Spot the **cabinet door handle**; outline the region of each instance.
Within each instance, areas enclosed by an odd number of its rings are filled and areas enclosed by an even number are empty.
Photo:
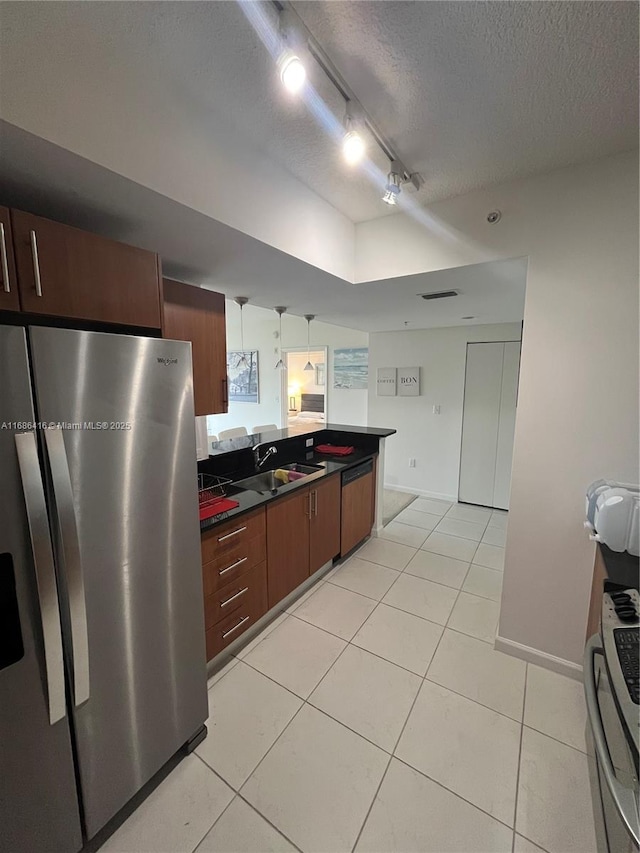
[[[222,633],[222,638],[225,639],[234,632],[250,618],[249,616],[244,616],[237,624],[227,631]]]
[[[235,530],[230,533],[218,538],[217,541],[222,542],[246,530],[248,528],[244,526]]]
[[[311,498],[311,492],[309,492],[307,496],[307,509],[305,513],[309,519],[310,520],[312,516],[312,512],[311,505],[312,507]]]
[[[219,570],[219,575],[221,576],[241,564],[247,561],[248,557],[243,557],[222,570]]]
[[[37,242],[37,238],[35,230],[30,230],[30,238],[32,257],[34,272],[36,293],[38,297],[42,297],[42,289]]]
[[[223,395],[223,403],[224,405],[228,405],[228,380],[229,379],[226,378],[222,379]]]
[[[317,490],[312,490],[311,494],[313,498],[313,513],[316,517],[318,514],[318,513]]]
[[[3,284],[3,288],[6,293],[11,293],[9,276],[7,250],[6,245],[5,228],[3,223],[0,223],[0,255],[2,268]]]
[[[220,607],[223,608],[230,603],[244,594],[248,591],[248,587],[245,587],[235,594],[223,602],[221,602]]]

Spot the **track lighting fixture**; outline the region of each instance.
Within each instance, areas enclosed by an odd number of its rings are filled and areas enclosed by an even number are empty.
[[[306,80],[306,70],[300,58],[290,50],[285,49],[278,60],[278,67],[281,80],[286,89],[292,94],[296,94],[301,91]]]
[[[314,371],[314,366],[310,360],[310,325],[311,321],[315,318],[315,315],[308,314],[304,316],[307,323],[308,360],[304,368],[304,371]]]
[[[417,192],[423,183],[421,177],[404,165],[393,145],[378,128],[338,69],[306,25],[289,0],[272,0],[271,4],[240,2],[240,7],[275,60],[282,83],[289,93],[302,95],[309,110],[334,140],[339,142],[346,162],[353,167],[365,159],[367,149],[372,143],[392,162],[383,199],[387,204],[396,205],[402,186],[410,183]],[[342,134],[338,120],[320,94],[307,79],[307,72],[312,69],[315,76],[320,69],[345,104],[346,118]],[[275,28],[261,7],[271,5],[277,10],[277,24]],[[367,164],[366,170],[378,186],[380,179],[375,164]]]
[[[278,370],[282,370],[286,367],[282,358],[282,315],[286,312],[287,308],[282,306],[278,306],[274,308],[279,317],[279,330],[280,352],[280,356],[276,364],[274,369]]]
[[[349,165],[354,165],[361,161],[365,153],[366,148],[364,140],[358,130],[354,115],[354,108],[352,102],[348,101],[347,103],[345,121],[345,133],[343,139],[343,154],[346,161]]]
[[[241,347],[241,356],[237,365],[238,368],[248,368],[249,365],[245,356],[243,330],[243,307],[249,301],[247,297],[242,296],[234,297],[234,300],[239,307],[240,313],[240,325]]]
[[[392,171],[388,175],[388,182],[385,187],[385,191],[382,197],[382,201],[389,205],[397,205],[399,196],[401,192],[400,177],[397,173]]]

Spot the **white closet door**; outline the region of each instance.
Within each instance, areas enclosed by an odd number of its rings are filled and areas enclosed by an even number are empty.
[[[459,490],[459,501],[493,507],[501,392],[502,388],[502,371],[504,352],[504,342],[490,343],[473,343],[467,345],[467,352]]]
[[[505,510],[509,508],[509,502],[517,398],[520,356],[520,342],[505,342],[504,347],[504,354],[497,445],[493,506]]]

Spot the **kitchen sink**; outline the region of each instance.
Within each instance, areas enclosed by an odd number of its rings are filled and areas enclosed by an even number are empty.
[[[308,465],[300,463],[289,463],[277,467],[283,470],[286,470],[301,473],[308,475],[324,469],[323,466],[312,465]]]
[[[304,476],[295,479],[303,479],[311,474],[323,470],[322,466],[305,465],[298,463],[289,463],[279,466],[278,469],[263,472],[236,482],[232,485],[240,489],[261,492],[265,491],[272,492],[287,484],[282,482],[282,479],[277,478],[274,470],[284,470],[291,472],[295,472]]]

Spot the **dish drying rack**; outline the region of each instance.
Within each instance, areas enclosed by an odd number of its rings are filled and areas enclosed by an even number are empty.
[[[232,483],[232,480],[215,475],[203,474],[198,474],[198,491],[199,507],[200,511],[212,509],[225,500],[227,487]]]

